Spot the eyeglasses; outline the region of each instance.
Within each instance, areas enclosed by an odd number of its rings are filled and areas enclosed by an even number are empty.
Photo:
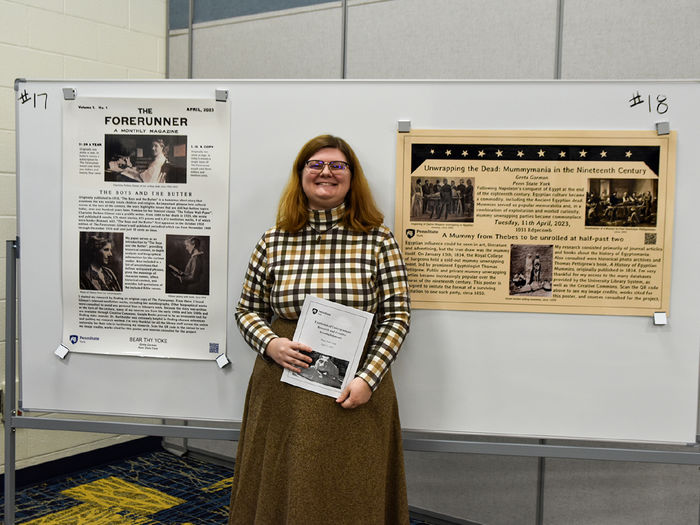
[[[332,161],[326,162],[319,160],[309,160],[304,163],[309,170],[309,171],[315,173],[323,171],[324,167],[328,164],[329,170],[333,173],[345,173],[346,170],[349,170],[349,163],[342,161]]]

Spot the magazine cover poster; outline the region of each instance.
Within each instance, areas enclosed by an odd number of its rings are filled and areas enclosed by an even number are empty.
[[[79,98],[63,101],[63,185],[62,208],[63,344],[70,352],[213,360],[226,351],[226,317],[230,104],[206,99],[153,99]]]

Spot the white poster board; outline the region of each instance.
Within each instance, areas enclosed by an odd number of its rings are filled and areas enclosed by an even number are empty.
[[[651,318],[610,316],[500,312],[414,311],[409,337],[394,366],[403,428],[442,432],[661,442],[694,442],[697,428],[700,288],[697,272],[700,250],[695,225],[700,182],[693,153],[700,138],[699,84],[692,82],[606,82],[242,81],[46,82],[18,82],[17,94],[22,405],[26,409],[240,421],[247,382],[255,355],[241,340],[229,310],[227,355],[233,364],[221,370],[212,362],[69,354],[63,361],[52,355],[60,339],[60,271],[61,117],[62,87],[73,87],[78,97],[138,97],[213,98],[217,89],[229,89],[231,112],[229,259],[228,306],[235,305],[250,252],[263,231],[273,223],[279,195],[300,145],[315,135],[330,132],[346,138],[357,152],[387,224],[393,227],[397,122],[407,120],[417,129],[654,130],[656,121],[667,121],[678,134],[674,235],[669,324],[655,327]],[[661,94],[667,99],[666,113],[660,114],[655,103],[635,104],[636,97],[653,102]]]

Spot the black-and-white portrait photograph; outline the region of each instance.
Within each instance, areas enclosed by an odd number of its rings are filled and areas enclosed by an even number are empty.
[[[209,255],[210,236],[171,235],[166,235],[166,282],[165,293],[183,294],[209,295],[210,266]]]
[[[588,179],[588,189],[586,197],[586,213],[585,226],[610,227],[656,227],[657,215],[658,179]]]
[[[181,135],[119,135],[107,134],[105,138],[105,182],[130,182],[183,184],[187,182],[187,136]]]
[[[415,177],[411,176],[410,217],[411,221],[455,222],[461,223],[474,221],[474,177],[451,178],[423,177]]]
[[[340,388],[350,362],[314,351],[307,354],[312,358],[312,362],[308,368],[301,368],[299,375],[311,381],[335,388]]]
[[[535,296],[552,297],[553,249],[553,245],[545,245],[513,244],[510,250],[510,295],[516,295],[523,294]]]
[[[79,256],[80,276],[79,281],[81,290],[118,291],[122,291],[123,273],[123,233],[109,232],[80,232],[80,251]]]

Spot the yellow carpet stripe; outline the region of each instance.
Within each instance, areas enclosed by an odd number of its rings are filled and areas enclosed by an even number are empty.
[[[147,518],[135,516],[127,517],[121,515],[116,512],[120,509],[114,509],[102,506],[98,506],[91,503],[82,503],[68,509],[52,513],[30,521],[23,522],[23,525],[135,525],[148,525],[157,523]]]
[[[62,494],[93,505],[104,507],[115,507],[127,510],[138,515],[149,515],[185,503],[185,500],[173,497],[154,489],[133,484],[115,477],[108,477],[62,491]]]
[[[227,489],[231,490],[233,479],[233,477],[229,477],[221,480],[207,487],[202,488],[202,491],[208,493],[216,492],[220,490]]]

